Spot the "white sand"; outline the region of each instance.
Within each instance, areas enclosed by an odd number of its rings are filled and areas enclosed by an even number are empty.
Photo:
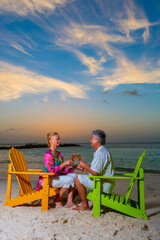
[[[109,240],[113,239],[118,240],[127,239],[160,240],[160,189],[159,185],[160,181],[160,176],[157,174],[145,174],[145,185],[146,207],[146,212],[149,217],[149,220],[136,219],[119,213],[106,208],[102,208],[102,213],[100,217],[96,218],[92,217],[92,211],[83,212],[79,212],[69,209],[64,208],[62,209],[54,207],[52,199],[50,199],[49,210],[41,213],[40,201],[35,206],[31,205],[20,206],[12,208],[10,207],[3,207],[6,195],[6,166],[0,170],[0,240],[7,240],[11,239],[18,240],[24,240],[28,239],[41,240],[41,239],[48,240],[54,239],[55,240],[67,240],[71,239],[91,240],[107,239]],[[122,181],[117,182],[114,192],[121,193],[125,192],[129,184]],[[15,196],[18,194],[19,188],[15,178],[12,187],[12,195]],[[132,194],[132,198],[135,198],[136,194],[136,188],[134,188]],[[34,178],[32,182],[34,188],[37,182]],[[79,198],[77,197],[75,202],[79,202]],[[89,205],[93,205],[91,201]]]

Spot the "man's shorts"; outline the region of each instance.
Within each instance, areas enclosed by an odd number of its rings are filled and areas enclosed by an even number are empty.
[[[89,178],[87,177],[90,175],[86,175],[81,174],[77,175],[79,180],[81,184],[85,186],[88,190],[92,190],[93,188],[93,180],[92,180]],[[111,183],[105,182],[101,184],[101,191],[107,193],[111,193],[115,185],[115,183]]]

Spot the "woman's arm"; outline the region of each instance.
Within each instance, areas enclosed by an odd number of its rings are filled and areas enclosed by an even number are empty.
[[[64,162],[60,165],[60,169],[62,170],[66,165],[72,165],[73,164],[72,160],[68,160]]]
[[[48,172],[53,172],[57,174],[59,174],[62,169],[67,165],[72,165],[72,161],[70,160],[64,162],[57,166],[55,166],[55,162],[54,155],[52,153],[48,152],[44,155],[44,164],[46,165]]]

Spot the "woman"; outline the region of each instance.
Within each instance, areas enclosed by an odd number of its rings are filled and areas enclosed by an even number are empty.
[[[63,207],[63,205],[61,201],[63,195],[68,191],[68,196],[67,200],[66,207],[71,207],[75,205],[73,201],[73,192],[75,184],[74,183],[76,175],[77,174],[73,173],[73,169],[69,166],[72,165],[72,160],[70,160],[63,162],[63,157],[62,153],[56,150],[59,145],[60,145],[60,138],[57,132],[52,132],[48,134],[47,133],[47,137],[49,149],[44,155],[43,172],[48,172],[55,173],[55,175],[51,177],[51,182],[53,187],[61,188],[60,189],[59,194],[54,201],[57,206],[62,207]],[[40,175],[38,184],[36,190],[38,190],[42,187],[43,183],[43,179]]]

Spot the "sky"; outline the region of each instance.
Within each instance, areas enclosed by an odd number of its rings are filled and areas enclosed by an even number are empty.
[[[95,129],[103,129],[106,133],[108,142],[152,142],[160,141],[160,0],[140,0],[21,0],[0,0],[0,144],[15,143],[28,143],[33,142],[42,143],[46,142],[46,134],[53,131],[58,132],[61,138],[61,142],[71,142],[76,143],[89,142],[91,131]]]

